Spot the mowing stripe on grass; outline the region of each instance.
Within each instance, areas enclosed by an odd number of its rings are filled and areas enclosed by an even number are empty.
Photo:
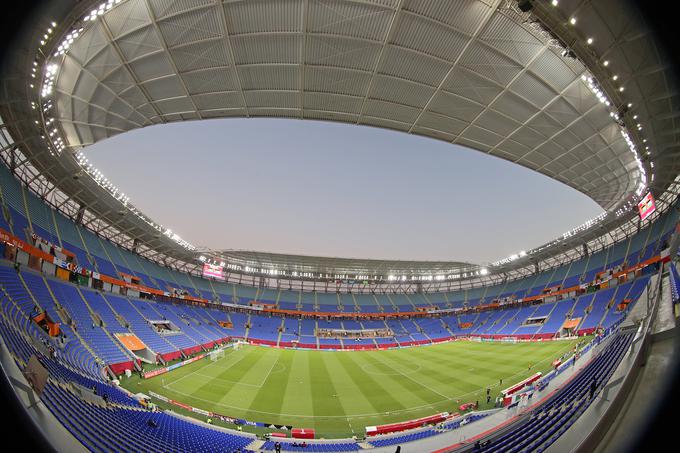
[[[337,392],[333,386],[333,382],[327,368],[325,362],[319,353],[312,353],[309,357],[308,366],[311,379],[310,384],[310,388],[314,416],[343,415],[344,411],[337,397]]]
[[[573,348],[574,341],[510,344],[498,343],[454,342],[436,345],[381,351],[338,352],[276,349],[248,345],[216,362],[202,360],[146,381],[133,378],[123,380],[135,392],[151,390],[195,407],[255,421],[315,428],[319,436],[341,437],[363,432],[365,426],[409,420],[443,411],[457,411],[458,399],[464,402],[479,400],[482,408],[486,408],[486,386],[494,388],[493,399],[498,394],[500,377],[504,380],[502,387],[506,387],[536,372],[549,370],[551,361]]]
[[[276,359],[267,373],[263,378],[260,390],[255,395],[251,402],[249,409],[243,418],[250,419],[257,419],[257,415],[250,410],[262,407],[266,407],[270,408],[272,412],[281,412],[284,397],[286,392],[289,379],[290,366],[284,366],[284,371],[281,373],[271,373],[275,366],[280,362],[283,357],[289,356],[285,354],[277,354]]]
[[[408,374],[405,374],[398,370],[398,368],[391,366],[389,362],[383,359],[379,358],[379,355],[373,355],[372,357],[389,368],[397,372],[401,376],[413,382],[417,385],[426,389],[433,393],[438,394],[441,398],[446,399],[450,398],[450,396],[442,393],[437,390],[429,385],[423,382],[423,374],[419,372],[418,379],[415,379]],[[422,363],[420,366],[422,371],[423,366]]]
[[[365,384],[356,382],[353,378],[354,370],[349,370],[341,363],[339,355],[330,355],[325,354],[321,355],[327,360],[327,367],[331,374],[338,397],[342,404],[346,414],[376,413],[380,409],[375,407],[370,399],[359,397]]]
[[[262,377],[270,371],[279,354],[274,350],[266,348],[259,348],[255,354],[251,352],[246,359],[242,360],[234,367],[227,371],[231,377],[239,382],[252,384],[258,386],[262,385]],[[257,394],[262,391],[262,387],[247,387],[236,385],[230,388],[223,396],[220,400],[229,404],[236,404],[241,407],[245,408],[249,408]]]
[[[308,362],[309,358],[306,351],[286,351],[291,358],[289,362],[288,378],[288,382],[283,402],[282,412],[303,415],[313,414],[313,403],[310,394],[310,388],[311,376]],[[309,419],[299,418],[297,419],[306,422]]]
[[[379,383],[372,375],[362,372],[361,364],[357,361],[364,357],[354,357],[355,353],[338,353],[337,358],[339,363],[345,370],[361,395],[370,403],[377,413],[382,413],[394,410],[406,409],[402,398],[397,399],[395,396],[399,393],[399,387],[389,380],[387,376],[382,377]],[[422,399],[418,398],[419,404],[423,404]]]

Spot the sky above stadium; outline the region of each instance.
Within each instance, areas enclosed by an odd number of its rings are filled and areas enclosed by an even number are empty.
[[[487,263],[545,243],[602,212],[599,206],[580,192],[524,167],[469,149],[426,138],[383,129],[325,122],[276,119],[220,119],[153,126],[116,136],[84,149],[90,161],[131,198],[132,204],[194,245],[218,249],[235,249],[322,256],[418,260],[448,260]]]

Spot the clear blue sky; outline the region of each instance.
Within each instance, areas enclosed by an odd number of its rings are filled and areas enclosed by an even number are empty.
[[[222,119],[154,126],[126,133],[85,148],[88,158],[144,212],[195,245],[219,249],[240,249],[299,254],[365,258],[442,260],[490,262],[542,244],[602,212],[598,205],[581,193],[524,167],[472,150],[431,139],[377,128],[323,122],[274,119]]]

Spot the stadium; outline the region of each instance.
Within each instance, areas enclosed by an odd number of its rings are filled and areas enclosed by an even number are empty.
[[[662,34],[634,4],[611,0],[64,0],[43,2],[7,29],[0,78],[0,356],[10,425],[25,446],[45,451],[300,452],[626,451],[649,439],[664,413],[674,391],[680,290],[678,249],[680,245],[680,111],[677,78]],[[532,170],[589,197],[603,212],[544,244],[490,262],[365,259],[197,247],[146,214],[88,158],[88,146],[154,125],[225,118],[286,118],[369,126],[470,148]],[[540,215],[540,206],[517,208],[524,223]]]

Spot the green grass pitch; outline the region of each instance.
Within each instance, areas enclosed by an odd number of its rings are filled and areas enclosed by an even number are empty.
[[[135,393],[150,390],[189,405],[229,416],[255,421],[317,429],[317,437],[345,437],[364,434],[364,427],[413,419],[444,411],[455,412],[461,403],[480,401],[480,409],[490,408],[500,391],[538,371],[545,373],[551,369],[551,362],[572,349],[576,341],[565,341],[520,343],[481,342],[460,341],[427,346],[377,351],[320,351],[280,349],[245,345],[237,350],[226,350],[224,357],[215,362],[205,359],[151,379],[124,379],[123,385]],[[486,387],[491,387],[491,405],[486,404]]]

